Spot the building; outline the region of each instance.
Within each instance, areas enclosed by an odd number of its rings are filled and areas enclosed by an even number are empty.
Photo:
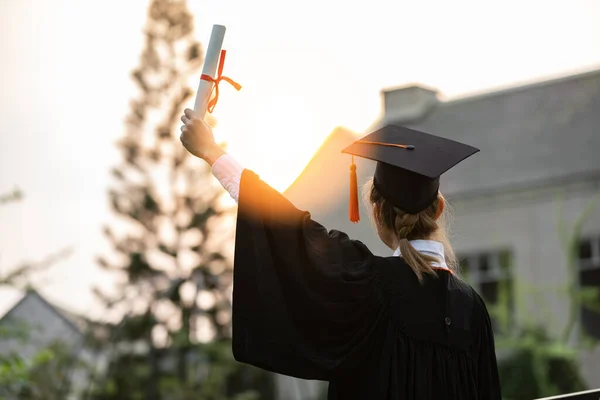
[[[85,333],[89,327],[88,322],[83,318],[73,314],[51,303],[34,290],[29,290],[22,294],[22,298],[0,318],[0,353],[5,356],[15,351],[23,360],[31,360],[50,346],[57,343],[65,346],[64,350],[86,365],[100,366],[104,362],[104,358],[86,349],[85,342]],[[80,398],[74,393],[81,393],[85,391],[89,382],[89,368],[75,366],[70,370],[70,379],[72,394],[68,399],[75,399]]]
[[[559,217],[569,228],[589,208],[581,227],[581,237],[578,243],[578,272],[573,285],[600,287],[600,202],[593,206],[592,202],[600,199],[600,69],[589,72],[448,101],[444,101],[437,90],[417,85],[389,89],[382,92],[383,116],[373,124],[373,130],[386,124],[398,124],[470,144],[482,150],[443,176],[441,190],[454,207],[453,245],[460,257],[462,270],[476,289],[491,302],[497,300],[502,282],[510,282],[512,302],[523,299],[522,307],[511,307],[511,317],[518,322],[538,322],[556,336],[561,333],[569,317],[569,298],[562,294],[569,280],[565,247],[564,228],[559,229]],[[315,219],[329,229],[338,229],[363,242],[376,254],[387,255],[391,253],[374,235],[362,203],[360,224],[351,224],[348,220],[348,191],[350,156],[340,153],[341,149],[361,136],[339,128],[330,135],[286,194],[299,208],[309,210]],[[576,341],[582,331],[600,340],[600,316],[583,307],[574,315],[579,322],[573,336]],[[582,371],[590,387],[600,387],[600,348],[582,354]],[[372,175],[375,167],[373,162],[356,158],[359,184]]]

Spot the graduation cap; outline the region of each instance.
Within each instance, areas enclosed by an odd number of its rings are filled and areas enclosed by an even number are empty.
[[[384,198],[390,201],[397,207],[410,214],[416,214],[424,210],[435,201],[439,188],[440,176],[461,161],[479,151],[477,148],[451,140],[399,126],[390,125],[382,128],[364,137],[345,148],[342,152],[352,154],[349,218],[353,222],[359,222],[358,203],[358,191],[354,156],[361,157],[377,161],[374,177],[374,186]]]

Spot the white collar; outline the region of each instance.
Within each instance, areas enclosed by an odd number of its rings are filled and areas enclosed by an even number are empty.
[[[411,240],[410,243],[417,251],[436,257],[441,263],[432,263],[433,266],[441,268],[449,269],[445,261],[444,252],[444,248],[443,244],[437,241],[429,240]],[[393,254],[393,256],[401,256],[400,248],[397,248]]]

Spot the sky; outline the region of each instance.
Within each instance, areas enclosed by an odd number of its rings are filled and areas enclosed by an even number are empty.
[[[381,113],[381,89],[417,82],[439,90],[445,100],[600,67],[600,0],[510,0],[499,3],[479,0],[393,1],[306,0],[299,2],[268,0],[196,0],[189,3],[196,22],[195,36],[207,45],[213,23],[226,25],[227,75],[244,85],[240,93],[224,86],[215,114],[219,124],[214,133],[237,159],[260,174],[263,179],[282,191],[294,180],[319,145],[337,125],[362,134]],[[0,0],[0,194],[18,187],[26,194],[21,202],[0,207],[0,274],[23,262],[36,261],[67,247],[73,249],[70,256],[56,263],[49,272],[35,280],[44,296],[62,306],[81,313],[95,313],[90,286],[111,284],[109,279],[95,267],[95,256],[111,252],[100,231],[110,217],[106,195],[110,182],[109,169],[120,160],[114,144],[124,131],[123,120],[135,90],[128,73],[136,66],[142,45],[147,0]],[[15,297],[15,293],[0,293],[0,313]]]

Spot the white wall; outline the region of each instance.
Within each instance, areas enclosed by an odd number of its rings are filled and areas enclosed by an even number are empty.
[[[572,228],[575,221],[594,199],[598,205],[583,225],[583,236],[600,234],[600,182],[572,183],[566,186],[549,189],[507,194],[485,198],[457,201],[453,204],[455,213],[453,246],[457,252],[464,253],[507,248],[513,251],[513,276],[522,296],[522,307],[516,307],[516,318],[521,323],[537,321],[555,335],[561,334],[567,321],[569,300],[565,292],[559,293],[560,289],[565,289],[568,281],[564,244],[559,235],[558,222],[560,212],[567,227]],[[593,351],[582,353],[582,371],[590,387],[600,387],[600,347]]]

